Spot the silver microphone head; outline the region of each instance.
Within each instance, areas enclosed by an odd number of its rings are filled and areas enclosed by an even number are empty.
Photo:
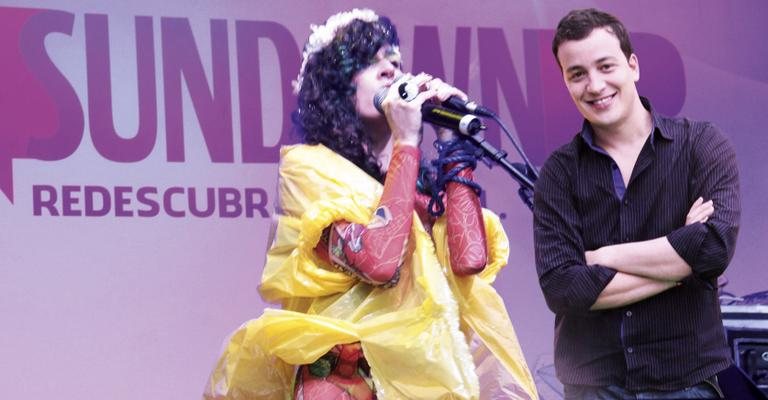
[[[412,84],[408,84],[407,80],[403,81],[407,74],[402,74],[396,78],[390,86],[380,88],[375,94],[373,100],[374,107],[381,113],[383,114],[382,104],[388,93],[391,87],[397,87],[398,93],[405,101],[412,101],[418,93],[418,87]],[[409,95],[415,91],[415,94]],[[406,96],[402,95],[406,92]]]
[[[382,108],[382,103],[385,98],[386,98],[389,88],[390,87],[381,87],[375,94],[373,98],[373,103],[376,109],[382,114],[384,114],[384,112]]]

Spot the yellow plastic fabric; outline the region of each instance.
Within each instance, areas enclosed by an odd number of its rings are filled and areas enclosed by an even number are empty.
[[[283,148],[281,154],[277,226],[262,277],[261,294],[267,301],[283,303],[283,310],[266,309],[260,318],[245,323],[230,338],[210,378],[205,394],[206,399],[250,400],[257,399],[291,399],[294,366],[313,362],[337,344],[360,342],[371,370],[379,399],[431,399],[537,398],[535,388],[501,298],[490,285],[508,258],[508,242],[498,218],[484,211],[490,263],[482,274],[469,277],[454,277],[447,261],[444,221],[438,220],[430,237],[415,215],[399,283],[391,289],[374,288],[318,260],[313,251],[324,228],[341,219],[364,224],[368,223],[382,193],[382,185],[342,157],[322,146],[295,145]]]

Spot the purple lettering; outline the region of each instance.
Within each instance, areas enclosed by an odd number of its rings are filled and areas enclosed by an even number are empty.
[[[57,191],[53,186],[47,185],[33,185],[33,215],[37,216],[41,216],[43,207],[45,207],[51,216],[59,216],[59,213],[56,207],[57,195]],[[43,192],[47,193],[47,198],[43,200]]]
[[[128,217],[133,216],[133,212],[130,210],[126,210],[125,206],[129,205],[131,200],[127,195],[128,195],[132,192],[132,188],[127,186],[117,186],[114,188],[115,210],[115,216],[120,217]]]
[[[517,132],[524,131],[524,128],[531,127],[533,118],[541,114],[529,109],[525,102],[526,98],[523,93],[518,78],[518,73],[513,62],[502,28],[478,28],[478,35],[480,70],[480,79],[482,94],[482,105],[498,111],[499,101],[497,88],[500,88],[504,96]],[[500,146],[500,129],[492,123],[484,135],[487,140],[496,146]],[[529,98],[529,103],[536,107],[538,103]]]
[[[682,110],[686,96],[686,81],[685,70],[681,56],[677,48],[667,39],[659,35],[648,33],[635,33],[630,35],[635,52],[642,61],[642,76],[637,84],[639,93],[650,98],[656,110],[667,115],[676,115]]]
[[[427,72],[444,80],[448,80],[445,74],[442,51],[440,46],[439,35],[437,26],[415,26],[414,31],[413,56],[412,58],[413,62],[412,73]]]
[[[149,210],[139,209],[136,214],[140,217],[153,217],[159,214],[159,206],[158,202],[154,199],[149,197],[150,194],[154,195],[157,194],[157,189],[154,187],[142,187],[137,190],[137,195],[136,193],[137,200],[140,204],[149,206]]]
[[[98,217],[106,215],[111,211],[111,196],[109,190],[100,186],[84,186],[84,194],[85,206],[84,215],[91,217]],[[100,208],[94,207],[96,196],[100,197]]]
[[[73,209],[72,205],[77,205],[79,202],[79,198],[75,197],[75,193],[77,193],[81,190],[79,186],[65,185],[62,188],[62,216],[81,216],[82,212],[79,210]]]
[[[571,140],[574,134],[581,127],[581,118],[572,101],[564,84],[561,72],[551,51],[551,43],[554,34],[554,30],[524,30],[523,35],[527,89],[527,101],[531,118],[516,120],[515,125],[518,137],[530,159],[536,164],[541,165],[552,151]]]
[[[178,211],[173,209],[172,196],[176,194],[184,194],[184,188],[180,187],[172,187],[167,189],[164,193],[163,198],[163,206],[165,211],[169,216],[178,218],[179,217],[185,217],[185,211]]]
[[[85,23],[89,125],[95,149],[106,159],[119,162],[134,162],[142,160],[150,154],[156,142],[157,122],[157,99],[155,77],[155,64],[152,21],[151,17],[136,17],[136,53],[137,61],[139,120],[137,133],[131,138],[120,137],[115,130],[113,118],[110,67],[108,23],[107,16],[98,14],[86,14]]]
[[[71,35],[74,18],[73,14],[60,11],[48,10],[46,12],[35,15],[24,28],[21,37],[21,49],[29,68],[45,87],[47,93],[56,105],[56,113],[58,121],[56,132],[49,132],[46,138],[34,138],[30,140],[27,155],[32,158],[48,161],[61,160],[71,155],[77,148],[81,141],[84,129],[84,118],[81,104],[72,86],[62,74],[48,56],[45,47],[45,38],[48,34],[56,32]]]
[[[459,27],[456,32],[454,66],[454,76],[452,82],[455,86],[465,91],[465,93],[469,89],[470,51],[471,29],[468,27]]]
[[[227,31],[226,20],[211,20],[211,39],[213,86],[213,92],[209,89],[206,77],[188,20],[183,18],[161,18],[163,77],[164,82],[167,154],[168,161],[180,162],[185,161],[181,81],[183,77],[189,92],[211,160],[215,162],[233,163],[233,143],[231,98]]]
[[[443,58],[441,50],[438,30],[436,26],[416,26],[414,30],[413,61],[413,67],[412,71],[416,73],[424,71],[441,78],[449,82],[457,88],[467,91],[469,84],[470,46],[471,30],[467,27],[458,27],[456,30],[455,47],[454,68],[454,75],[451,80],[446,76],[443,63]]]
[[[242,151],[243,163],[269,163],[278,161],[280,146],[289,143],[291,127],[290,113],[295,107],[295,99],[292,93],[291,82],[298,73],[300,56],[295,40],[287,28],[275,22],[267,21],[235,21],[238,70]],[[282,130],[278,142],[273,146],[265,146],[263,128],[260,76],[259,38],[267,38],[275,45],[280,63],[282,112]]]
[[[216,188],[209,187],[205,189],[204,199],[198,198],[199,188],[170,187],[163,191],[161,204],[157,199],[158,187],[145,187],[117,186],[110,188],[94,185],[77,186],[73,185],[65,185],[61,187],[61,214],[56,206],[59,195],[56,187],[48,185],[33,185],[33,214],[41,217],[44,209],[51,215],[101,217],[109,214],[113,208],[115,217],[153,217],[159,215],[161,208],[168,216],[176,218],[185,217],[188,209],[191,215],[200,218],[212,217],[218,208],[218,216],[222,218],[236,218],[244,215],[248,218],[253,218],[257,215],[263,218],[270,217],[267,210],[268,196],[267,191],[262,188],[248,188],[240,189],[228,187]],[[135,202],[139,205],[134,212],[131,206],[134,200],[131,195],[135,191]],[[85,209],[77,208],[82,199]],[[184,194],[187,199],[180,199]],[[185,210],[184,205],[189,205]]]
[[[264,218],[268,218],[269,214],[266,208],[268,198],[265,190],[261,188],[246,188],[244,191],[245,213],[247,218],[253,218],[255,210],[258,210],[260,215]]]
[[[239,217],[242,212],[242,207],[240,203],[240,192],[234,188],[219,188],[218,196],[219,210],[219,216],[223,218],[232,218]]]
[[[212,215],[215,210],[216,203],[215,202],[215,188],[206,188],[206,206],[205,210],[201,211],[198,209],[197,202],[196,189],[191,186],[188,190],[188,198],[189,210],[191,214],[197,217],[208,217]]]

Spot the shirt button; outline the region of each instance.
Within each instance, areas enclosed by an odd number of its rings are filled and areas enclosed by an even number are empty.
[[[624,236],[624,242],[628,242],[629,240],[629,236]]]
[[[625,315],[628,317],[632,317],[633,314],[632,311],[626,311]]]
[[[623,203],[626,207],[627,206],[629,205],[629,201],[628,199],[624,199]]]
[[[634,351],[633,347],[628,347],[626,351],[629,353],[633,353]]]

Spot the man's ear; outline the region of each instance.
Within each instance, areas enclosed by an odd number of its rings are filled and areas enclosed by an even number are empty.
[[[640,77],[640,71],[639,62],[638,58],[635,53],[632,53],[628,59],[628,63],[630,68],[633,72],[634,76],[634,80],[635,82],[639,81]]]

